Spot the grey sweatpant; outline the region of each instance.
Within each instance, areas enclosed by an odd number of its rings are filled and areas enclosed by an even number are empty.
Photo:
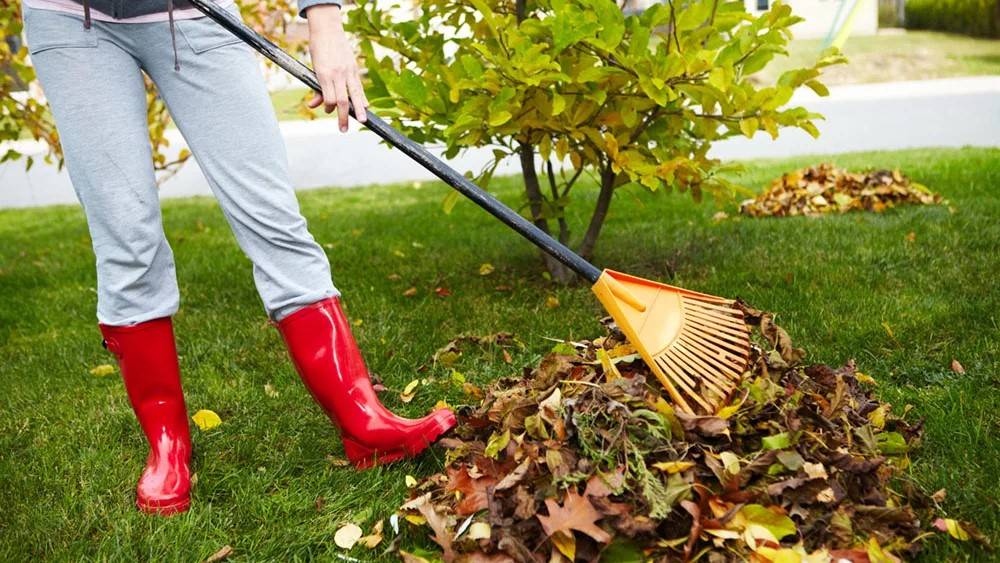
[[[305,305],[339,294],[331,282],[328,259],[308,231],[290,183],[285,149],[260,70],[251,50],[207,18],[176,21],[180,71],[175,71],[169,26],[165,23],[122,24],[94,21],[90,30],[84,29],[82,18],[58,12],[24,7],[25,28],[32,61],[55,118],[73,186],[86,214],[97,263],[98,321],[117,327],[175,314],[179,301],[173,254],[164,235],[147,128],[143,71],[152,79],[215,194],[242,250],[251,259],[256,286],[269,316],[277,321]]]

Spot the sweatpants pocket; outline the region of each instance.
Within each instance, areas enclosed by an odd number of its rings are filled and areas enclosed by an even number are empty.
[[[194,19],[177,21],[176,25],[186,41],[194,52],[198,54],[217,48],[240,42],[240,39],[206,16]],[[234,5],[226,9],[239,18],[240,14],[237,6]]]
[[[92,48],[98,45],[97,33],[92,29],[85,29],[83,18],[74,15],[50,10],[26,8],[24,12],[24,17],[26,40],[30,54],[34,55],[47,50],[62,48]]]

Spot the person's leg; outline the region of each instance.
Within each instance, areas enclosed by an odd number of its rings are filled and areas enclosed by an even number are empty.
[[[80,18],[54,11],[25,8],[26,35],[33,64],[55,119],[70,178],[86,215],[97,263],[98,320],[103,324],[123,326],[175,314],[179,301],[172,252],[164,236],[146,119],[146,99],[142,76],[137,62],[111,33],[113,25],[96,22],[86,31]]]
[[[25,9],[25,25],[32,61],[55,118],[71,179],[86,215],[96,257],[98,286],[98,321],[108,349],[117,355],[128,396],[150,446],[149,458],[137,488],[137,505],[145,511],[167,513],[186,510],[189,500],[189,478],[190,438],[170,317],[179,307],[173,258],[162,229],[157,188],[154,179],[146,119],[146,97],[139,65],[129,52],[127,38],[118,37],[114,25],[94,22],[90,30],[84,30],[82,19],[52,11]]]
[[[175,72],[170,51],[158,48],[168,37],[149,38],[149,56],[143,58],[144,66],[152,76],[218,198],[244,251],[252,260],[258,288],[268,313],[277,323],[297,369],[306,386],[341,431],[348,457],[359,468],[415,455],[455,424],[454,414],[444,409],[418,420],[403,419],[390,412],[379,402],[332,285],[326,256],[307,231],[290,184],[284,146],[258,64],[249,48],[237,42],[208,18],[178,22],[184,41],[179,43],[180,70]],[[166,33],[161,27],[150,33]]]
[[[145,26],[148,36],[142,58],[143,68],[150,74],[216,196],[241,248],[252,262],[255,282],[268,316],[277,321],[301,307],[339,294],[332,284],[328,258],[308,230],[291,185],[285,147],[257,60],[245,45],[208,18],[177,21],[177,41],[180,69],[175,71],[167,26]]]

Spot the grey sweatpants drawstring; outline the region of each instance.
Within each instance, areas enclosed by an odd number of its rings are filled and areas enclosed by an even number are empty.
[[[176,34],[173,10],[174,12],[173,0],[167,0],[168,17],[170,30],[174,61],[174,70],[179,72],[180,67],[176,41]]]
[[[174,62],[174,70],[179,72],[180,68],[176,39],[176,33],[174,17],[174,9],[173,0],[167,0],[167,7],[169,24]],[[91,29],[91,13],[89,0],[83,0],[84,20],[84,28],[88,30]]]

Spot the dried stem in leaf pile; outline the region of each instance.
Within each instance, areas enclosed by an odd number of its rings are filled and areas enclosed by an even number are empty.
[[[923,424],[909,422],[872,397],[873,379],[847,366],[802,365],[803,354],[770,315],[739,303],[755,333],[751,368],[735,397],[717,416],[691,416],[673,410],[646,366],[612,324],[608,336],[593,341],[562,344],[521,377],[502,378],[487,389],[479,407],[464,407],[456,432],[441,442],[447,451],[445,470],[420,482],[400,510],[441,548],[437,555],[402,553],[405,561],[592,561],[746,561],[893,561],[913,555],[933,529],[931,522],[937,499],[921,493],[905,476],[909,453],[919,442]],[[971,524],[946,520],[974,538],[981,537]]]
[[[742,202],[740,208],[742,214],[754,217],[777,216],[814,216],[829,213],[842,213],[855,210],[880,212],[900,204],[936,204],[942,201],[940,195],[932,193],[923,185],[913,182],[898,170],[880,170],[863,173],[853,173],[824,163],[785,174],[772,182],[770,189],[755,198]]]

